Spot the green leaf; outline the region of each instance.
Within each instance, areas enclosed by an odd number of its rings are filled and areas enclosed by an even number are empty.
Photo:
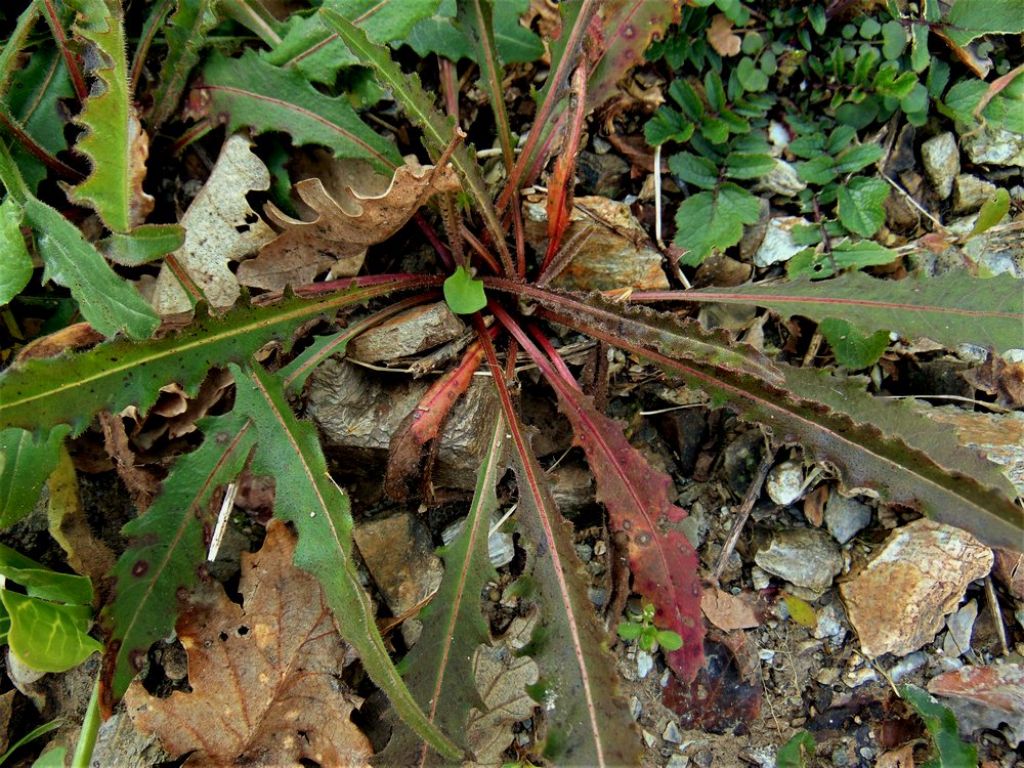
[[[22,586],[28,596],[63,603],[88,606],[93,601],[93,592],[90,580],[86,577],[73,574],[62,573],[51,570],[5,545],[0,544],[0,574],[6,579]]]
[[[390,88],[396,101],[401,104],[410,119],[422,129],[435,157],[446,147],[454,136],[454,123],[440,114],[415,75],[405,75],[395,63],[386,49],[372,43],[362,31],[329,9],[323,9],[322,13],[329,26],[333,28],[364,64],[373,68],[383,85]],[[472,198],[504,262],[511,263],[503,228],[500,223],[489,191],[478,166],[464,145],[458,145],[452,154],[451,162],[461,176],[464,187]]]
[[[769,78],[762,70],[758,68],[752,58],[744,57],[739,62],[736,69],[736,73],[740,83],[746,91],[758,92],[762,92],[767,90],[769,83]]]
[[[139,147],[145,139],[128,90],[126,50],[122,11],[118,0],[69,0],[69,5],[78,12],[74,28],[77,35],[87,42],[90,59],[96,63],[93,73],[98,80],[76,121],[86,131],[77,143],[76,150],[88,158],[92,167],[89,177],[73,188],[70,196],[73,202],[93,208],[112,231],[125,233],[141,222],[152,206],[152,200],[142,192],[145,153]],[[76,296],[81,305],[83,297]]]
[[[682,109],[687,118],[695,122],[702,120],[705,115],[704,103],[697,92],[687,80],[676,79],[669,87],[669,95]]]
[[[0,598],[11,620],[7,641],[11,650],[20,661],[30,668],[44,672],[63,672],[79,665],[95,652],[102,651],[103,645],[85,633],[91,621],[91,608],[86,605],[63,605],[1,589]]]
[[[896,20],[891,20],[882,25],[883,46],[882,49],[885,59],[891,61],[897,60],[903,53],[907,44],[907,32],[902,23]]]
[[[218,490],[238,477],[255,444],[256,432],[250,420],[236,408],[226,415],[199,420],[197,425],[204,438],[198,449],[179,458],[162,484],[160,493],[146,512],[125,525],[121,532],[129,543],[114,567],[114,600],[105,608],[100,620],[110,637],[105,652],[101,682],[101,698],[110,707],[123,696],[130,682],[140,670],[151,645],[174,631],[180,594],[195,587],[205,555],[204,530],[211,527],[210,506]]]
[[[947,25],[943,30],[944,34],[958,45],[963,46],[980,36],[990,34],[1017,34],[1024,33],[1024,13],[1019,0],[956,0],[946,18]]]
[[[15,364],[0,374],[0,426],[45,431],[59,424],[71,424],[73,434],[79,434],[99,410],[120,411],[133,404],[144,414],[154,403],[162,386],[175,381],[192,397],[210,368],[234,361],[246,361],[263,345],[274,340],[290,345],[293,333],[304,324],[325,316],[332,317],[339,309],[400,290],[424,286],[424,281],[405,280],[352,289],[315,301],[292,299],[267,307],[237,309],[221,317],[202,316],[180,333],[138,343],[121,340],[107,342],[82,353]]]
[[[813,630],[817,624],[817,616],[815,610],[809,603],[802,599],[793,595],[785,594],[783,598],[784,603],[789,613],[791,619],[802,627]]]
[[[891,62],[887,62],[878,71],[874,79],[873,86],[878,94],[899,100],[907,96],[917,82],[917,75],[912,71],[901,72],[897,66]]]
[[[727,156],[725,163],[727,176],[736,179],[758,179],[769,173],[775,167],[775,161],[773,157],[767,154],[761,153],[733,152]]]
[[[277,68],[264,61],[253,50],[247,50],[240,59],[229,59],[218,53],[213,54],[203,70],[203,82],[199,87],[211,98],[211,110],[215,113],[226,115],[229,133],[247,125],[257,132],[278,131],[290,134],[296,145],[320,144],[329,147],[336,157],[368,160],[379,172],[390,172],[401,164],[401,157],[393,144],[366,126],[343,97],[329,97],[316,90],[296,71]]]
[[[688,251],[681,259],[684,264],[694,266],[699,264],[716,249],[722,250],[738,243],[743,235],[743,226],[756,223],[759,217],[760,205],[758,198],[744,189],[732,183],[724,183],[713,192],[701,192],[686,199],[680,206],[676,215],[677,231],[674,242]]]
[[[876,162],[881,158],[884,151],[881,146],[873,144],[860,144],[847,147],[835,156],[835,171],[840,174],[854,173]]]
[[[781,283],[755,283],[728,289],[705,289],[687,292],[688,300],[738,304],[751,304],[769,308],[786,318],[801,315],[819,323],[829,317],[841,317],[868,335],[878,331],[895,331],[905,338],[928,337],[952,349],[963,342],[992,347],[999,352],[1024,346],[1024,283],[1006,274],[983,280],[955,272],[929,277],[913,276],[903,280],[880,280],[859,272],[852,272],[827,281],[798,280]]]
[[[864,237],[872,237],[885,222],[885,211],[884,204],[890,193],[889,185],[880,179],[859,177],[851,180],[848,184],[840,186],[837,191],[839,221],[849,230]]]
[[[970,236],[981,234],[1002,221],[1009,211],[1010,203],[1010,196],[1006,188],[1001,187],[996,190],[994,197],[986,201],[982,206],[979,212],[978,217],[972,230]]]
[[[162,257],[177,250],[183,245],[185,238],[185,228],[176,224],[146,224],[135,228],[129,233],[115,233],[98,244],[99,249],[111,262],[126,266],[138,266]]]
[[[21,292],[31,279],[33,267],[20,227],[23,216],[22,208],[9,193],[0,204],[0,256],[0,305],[6,304]]]
[[[813,757],[815,748],[815,740],[812,734],[806,731],[800,731],[795,734],[779,749],[776,759],[776,768],[808,768],[807,757]]]
[[[879,330],[870,335],[864,335],[855,326],[844,320],[833,318],[827,318],[819,324],[819,329],[833,350],[838,364],[853,370],[868,368],[876,363],[889,345],[891,335],[885,330]]]
[[[474,278],[464,267],[460,266],[444,281],[443,290],[445,300],[451,310],[457,314],[472,314],[484,308],[487,303],[483,281]]]
[[[34,198],[25,202],[25,215],[36,231],[36,240],[44,265],[44,280],[50,279],[68,288],[78,304],[83,316],[97,332],[109,337],[123,331],[132,338],[141,339],[150,337],[159,324],[159,319],[151,307],[134,288],[116,274],[92,244],[87,241],[79,230],[56,210]]]
[[[833,245],[831,253],[817,252],[809,250],[796,254],[787,264],[787,273],[790,278],[807,277],[822,279],[849,268],[860,269],[864,267],[890,264],[899,258],[899,254],[872,241],[859,241],[855,243],[844,241]]]
[[[686,121],[680,113],[666,106],[661,106],[644,126],[645,139],[650,146],[655,147],[670,141],[682,143],[688,141],[693,134],[695,127],[693,123]]]
[[[348,496],[329,476],[314,424],[297,419],[291,411],[279,380],[257,368],[247,372],[231,364],[236,383],[236,409],[252,419],[258,435],[257,450],[252,454],[251,471],[255,476],[276,477],[274,516],[293,524],[299,534],[293,564],[315,577],[320,582],[341,634],[356,651],[369,677],[387,696],[404,722],[448,760],[459,759],[462,753],[434,724],[414,700],[391,661],[376,625],[376,612],[361,584],[352,553],[352,521]]]
[[[712,111],[718,113],[725,109],[726,101],[726,96],[721,77],[713,70],[709,70],[705,75],[704,80],[705,94],[708,104]]]
[[[43,432],[30,432],[17,428],[0,429],[0,530],[19,522],[32,511],[38,499],[43,484],[57,463],[57,450],[68,430],[64,428],[57,428]]]
[[[711,160],[688,152],[681,152],[670,157],[668,163],[670,171],[684,181],[704,189],[712,190],[718,185],[718,168]]]
[[[829,184],[837,178],[838,174],[835,168],[835,160],[829,155],[821,154],[805,162],[800,162],[795,164],[798,175],[804,182],[818,186]]]
[[[157,86],[153,94],[153,108],[149,116],[149,123],[156,129],[174,114],[187,84],[188,77],[199,59],[200,52],[205,45],[207,35],[219,20],[215,8],[216,0],[178,0],[176,11],[162,27],[167,47],[166,54],[162,62]]]
[[[677,633],[670,630],[658,630],[656,633],[656,639],[658,643],[664,651],[669,652],[678,651],[683,645],[683,638]]]
[[[643,625],[635,622],[620,622],[617,626],[617,633],[619,637],[625,640],[636,640],[641,634],[643,629]]]
[[[430,719],[446,733],[464,734],[472,706],[484,710],[474,673],[473,656],[481,645],[491,643],[489,626],[482,613],[480,597],[487,582],[498,577],[489,559],[488,540],[492,516],[498,508],[496,486],[508,465],[505,460],[506,428],[500,412],[496,417],[485,456],[478,470],[474,496],[461,531],[453,541],[439,551],[445,565],[444,577],[431,602],[419,615],[424,625],[422,634],[402,663],[405,679],[413,696],[430,715]],[[417,754],[416,762],[423,760],[418,743],[410,744],[411,732],[404,729],[394,735],[380,758],[381,764],[396,764],[409,761],[409,754]],[[417,752],[409,753],[410,746]]]
[[[48,733],[62,726],[65,722],[61,717],[42,724],[34,728],[26,734],[21,737],[8,747],[7,751],[0,755],[0,765],[3,765],[11,755],[23,746]],[[33,763],[32,768],[43,768],[42,763],[43,758],[42,756]],[[61,762],[53,764],[53,768],[63,768],[64,764],[62,759]],[[62,747],[60,751],[65,750]]]
[[[61,101],[72,97],[74,93],[64,59],[54,47],[33,50],[24,68],[13,73],[10,85],[4,94],[11,115],[37,144],[54,156],[68,147],[64,133],[66,122],[61,113]],[[48,172],[47,167],[18,142],[10,149],[30,190],[34,193]]]
[[[924,722],[937,753],[937,758],[929,761],[923,768],[953,768],[957,766],[973,766],[978,764],[977,748],[962,741],[959,736],[956,718],[950,709],[942,705],[926,691],[913,685],[902,685],[898,687],[899,693],[917,713]]]

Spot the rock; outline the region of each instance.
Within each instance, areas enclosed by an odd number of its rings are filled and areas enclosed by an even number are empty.
[[[974,212],[995,195],[996,191],[995,185],[969,174],[960,174],[955,179],[953,189],[953,214],[964,214]]]
[[[355,474],[369,472],[375,487],[379,487],[380,472],[387,455],[391,439],[407,415],[416,407],[428,386],[426,382],[392,376],[386,377],[362,369],[344,360],[333,358],[324,362],[311,376],[307,412],[321,429],[327,454],[345,469]],[[491,423],[500,406],[489,381],[474,381],[465,395],[456,402],[442,430],[432,479],[436,487],[472,490],[475,485],[476,471],[487,449],[487,424]]]
[[[1024,665],[1017,663],[1006,663],[990,666],[971,666],[937,676],[928,683],[928,692],[942,698],[942,702],[953,710],[961,734],[967,737],[980,728],[1000,730],[1000,724],[1005,724],[1011,749],[1024,741]]]
[[[931,641],[942,626],[944,616],[956,609],[971,581],[983,577],[992,569],[993,552],[966,532],[922,518],[895,530],[878,553],[856,577],[839,587],[851,623],[859,637],[862,653],[871,659],[889,652],[901,656],[916,650]]]
[[[664,741],[674,744],[678,744],[682,742],[682,735],[678,725],[674,720],[669,720],[662,734],[662,737]]]
[[[954,180],[960,171],[960,160],[955,136],[950,132],[945,132],[934,137],[923,143],[921,147],[922,159],[925,171],[933,188],[940,199],[946,200],[951,194]]]
[[[641,649],[637,649],[636,654],[636,663],[638,679],[642,679],[646,677],[654,667],[654,660],[652,654]]]
[[[608,153],[598,154],[587,151],[583,151],[578,154],[576,170],[578,190],[581,195],[596,195],[615,200],[622,198],[623,181],[630,170],[630,165],[617,154]]]
[[[963,655],[970,650],[974,624],[977,618],[978,612],[977,601],[972,599],[958,610],[946,618],[946,625],[948,630],[943,643],[943,653],[948,657],[955,658]]]
[[[101,723],[96,738],[96,742],[89,765],[104,766],[152,766],[172,763],[171,757],[162,748],[155,735],[143,732],[136,728],[127,712],[120,711],[114,713],[109,719]]]
[[[964,135],[962,139],[964,150],[972,163],[982,165],[1024,166],[1024,136],[1001,128],[995,128],[985,125]]]
[[[903,194],[895,193],[889,195],[884,202],[886,217],[885,221],[888,228],[894,232],[909,234],[915,231],[920,222],[920,213]]]
[[[772,467],[766,479],[766,490],[769,497],[777,504],[784,507],[792,504],[802,496],[804,489],[804,475],[802,462],[794,461],[784,461]]]
[[[893,682],[897,682],[913,672],[925,666],[928,661],[928,654],[922,651],[919,651],[906,655],[889,669],[888,676]]]
[[[718,253],[713,253],[698,267],[692,282],[694,287],[714,286],[719,288],[742,285],[748,281],[752,273],[752,266],[748,263],[744,263],[724,254]]]
[[[1024,554],[1006,549],[995,549],[995,562],[993,570],[993,575],[1000,583],[1004,585],[1010,594],[1019,601],[1024,601]]]
[[[870,523],[872,518],[872,512],[871,508],[855,499],[845,497],[833,488],[825,505],[824,519],[826,527],[839,544],[845,544]]]
[[[800,217],[785,216],[774,218],[769,221],[763,240],[753,257],[754,266],[763,268],[778,263],[784,263],[808,246],[795,243],[792,236],[792,230],[798,226],[810,225],[808,221]]]
[[[843,623],[844,615],[839,605],[834,601],[825,606],[817,612],[816,625],[812,635],[817,639],[833,639],[842,640],[847,633]]]
[[[494,568],[500,568],[512,561],[514,557],[514,547],[512,534],[497,530],[489,533],[488,544],[489,559]],[[442,540],[445,545],[450,544],[461,532],[465,524],[466,518],[461,518],[448,525],[442,532]]]
[[[548,476],[548,484],[552,497],[560,511],[564,514],[575,514],[596,501],[593,475],[589,470],[582,466],[574,464],[563,464],[553,469]]]
[[[922,412],[932,420],[949,426],[954,432],[959,443],[983,452],[988,460],[1000,465],[1019,493],[1024,494],[1024,412],[992,413],[975,413],[953,406],[934,407],[915,403],[915,409]],[[1024,565],[1020,579],[1024,580]],[[1020,588],[1024,597],[1024,582]]]
[[[754,192],[765,191],[785,197],[793,197],[806,188],[806,184],[801,180],[794,167],[782,159],[776,159],[775,164],[771,171],[760,178],[754,188]]]
[[[755,562],[765,571],[798,586],[820,594],[830,587],[834,577],[842,570],[843,559],[838,547],[829,534],[822,530],[799,528],[775,532],[767,548],[759,551],[755,556]]]
[[[465,332],[465,325],[450,310],[445,302],[438,302],[433,304],[416,307],[391,318],[361,334],[348,345],[348,356],[364,362],[380,362],[417,354],[458,338]]]
[[[1013,231],[1009,228],[993,228],[979,235],[971,237],[962,245],[962,251],[976,263],[984,265],[991,274],[1007,273],[1019,278],[1024,278],[1024,241],[1017,231]],[[972,229],[977,217],[973,216],[969,220]],[[951,223],[950,230],[954,231]]]
[[[435,592],[440,585],[444,570],[441,561],[434,553],[434,545],[427,527],[408,512],[371,520],[355,526],[353,535],[364,562],[382,596],[394,616],[402,616]],[[412,623],[407,621],[403,626],[403,637],[405,628]],[[406,636],[407,643],[417,639]],[[418,637],[420,626],[413,633]]]
[[[646,232],[630,211],[628,205],[597,196],[575,197],[575,204],[570,214],[570,225],[563,237],[563,244],[589,230],[590,234],[571,261],[550,284],[555,287],[572,290],[609,290],[625,288],[640,290],[663,290],[670,287],[662,266],[662,256],[650,243]],[[523,202],[526,238],[536,252],[543,254],[547,246],[546,198],[532,196]]]

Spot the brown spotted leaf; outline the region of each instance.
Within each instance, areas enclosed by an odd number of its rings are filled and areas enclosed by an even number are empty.
[[[316,213],[316,218],[306,221],[290,217],[271,204],[266,205],[267,216],[284,231],[262,248],[258,257],[239,265],[238,278],[242,284],[272,290],[281,290],[289,283],[298,285],[311,282],[314,276],[328,269],[337,277],[352,276],[360,270],[367,247],[389,238],[408,222],[415,212],[435,194],[458,191],[460,185],[453,169],[407,163],[397,169],[390,180],[377,175],[363,176],[358,188],[350,184],[332,184],[330,192],[321,178],[309,178],[296,183],[295,189],[302,202]]]
[[[359,700],[338,679],[345,665],[347,649],[335,630],[332,615],[316,579],[293,566],[294,537],[283,522],[272,521],[261,551],[242,555],[242,607],[231,601],[217,584],[202,598],[195,598],[178,621],[178,636],[188,652],[190,693],[177,691],[164,700],[149,695],[137,682],[125,697],[130,715],[138,728],[155,735],[174,758],[190,753],[186,766],[207,766],[236,764],[274,766],[367,764],[372,753],[368,739],[349,719]]]

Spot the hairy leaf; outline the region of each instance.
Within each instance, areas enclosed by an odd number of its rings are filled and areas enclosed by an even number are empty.
[[[942,28],[943,34],[959,46],[965,46],[972,40],[986,34],[1019,34],[1024,32],[1024,16],[1021,12],[1020,3],[1015,0],[957,0],[951,7],[946,22],[949,25]]]
[[[73,201],[93,207],[112,231],[125,232],[142,222],[152,209],[154,202],[142,189],[149,141],[140,125],[129,93],[123,16],[119,0],[71,0],[71,4],[78,12],[74,29],[91,47],[91,54],[96,63],[93,73],[97,81],[76,122],[86,131],[75,147],[88,158],[93,168],[90,176],[74,188],[71,195]]]
[[[616,422],[596,409],[591,400],[559,374],[539,349],[517,328],[510,326],[510,330],[556,391],[562,411],[572,424],[575,442],[583,448],[597,484],[599,499],[607,509],[612,531],[625,533],[634,590],[655,604],[655,625],[678,633],[683,641],[682,648],[667,654],[667,660],[682,679],[692,682],[703,663],[704,624],[700,606],[702,593],[696,551],[677,525],[686,517],[686,512],[672,503],[669,496],[672,481],[667,474],[655,470],[638,450],[631,445]]]
[[[901,685],[898,690],[900,694],[911,706],[923,720],[937,752],[936,758],[927,762],[922,768],[943,768],[964,765],[976,765],[978,761],[977,748],[962,741],[959,736],[956,718],[951,710],[941,704],[927,692],[913,685]]]
[[[23,130],[42,148],[54,156],[67,148],[67,141],[64,135],[65,121],[60,111],[60,100],[73,97],[73,90],[64,59],[57,50],[42,49],[33,51],[24,68],[13,73],[11,85],[4,95],[12,117],[17,120]],[[31,191],[35,192],[39,184],[48,174],[44,164],[17,142],[11,149],[12,153],[18,164]]]
[[[410,279],[381,282],[362,288],[355,288],[316,301],[292,299],[268,307],[239,309],[219,318],[203,316],[182,332],[139,343],[112,341],[78,354],[57,359],[33,360],[16,364],[0,375],[0,426],[16,426],[28,430],[47,430],[59,424],[71,424],[74,435],[82,431],[95,413],[102,409],[118,412],[130,404],[145,413],[155,401],[161,386],[176,381],[188,395],[194,393],[211,367],[249,359],[254,352],[271,340],[290,342],[293,333],[305,323],[366,300],[405,288],[422,287],[423,281]]]
[[[846,269],[860,269],[864,267],[890,264],[900,258],[897,253],[871,240],[845,241],[833,245],[831,251],[808,249],[796,254],[786,265],[788,277],[793,278],[810,277],[818,280],[830,277]]]
[[[258,435],[258,444],[252,458],[251,471],[256,476],[267,475],[275,478],[275,517],[294,524],[299,536],[294,558],[295,565],[313,575],[320,583],[343,637],[356,649],[369,676],[387,695],[404,722],[448,760],[461,757],[461,751],[437,727],[414,700],[391,661],[375,622],[375,610],[361,585],[352,554],[352,521],[348,496],[334,482],[328,473],[314,425],[296,418],[289,408],[280,380],[257,369],[245,372],[232,364],[236,382],[236,409],[252,418]]]
[[[182,597],[196,585],[205,554],[204,533],[211,531],[211,522],[217,511],[209,508],[217,491],[238,477],[255,442],[256,434],[251,421],[237,409],[223,416],[202,419],[197,424],[205,439],[198,449],[178,459],[162,486],[160,493],[146,512],[128,523],[120,532],[130,541],[114,568],[112,598],[100,618],[107,636],[100,682],[100,705],[109,713],[143,665],[150,646],[173,632]]]
[[[138,266],[153,261],[177,250],[182,246],[186,238],[186,230],[183,226],[175,224],[148,224],[137,227],[128,233],[115,233],[97,245],[107,258],[117,264],[128,266]]]
[[[257,132],[277,131],[289,133],[296,145],[320,144],[330,148],[335,156],[368,160],[379,171],[393,171],[401,162],[401,157],[393,144],[367,126],[343,97],[328,97],[315,89],[297,72],[272,66],[250,50],[236,60],[213,54],[203,70],[203,82],[196,87],[210,99],[210,112],[225,116],[229,132],[247,125]]]
[[[0,262],[0,305],[6,304],[21,292],[31,279],[33,268],[31,257],[28,252],[20,227],[23,216],[23,209],[9,193],[0,204],[0,250],[3,254],[3,258]]]
[[[115,273],[94,246],[85,239],[80,230],[53,208],[31,197],[25,204],[25,215],[36,231],[36,240],[44,265],[44,279],[50,279],[70,289],[85,319],[100,333],[106,336],[112,336],[123,330],[128,336],[137,339],[149,338],[160,322],[152,308],[134,288]]]
[[[843,319],[867,333],[883,330],[896,332],[907,338],[926,337],[952,348],[964,342],[993,347],[1000,352],[1024,346],[1024,283],[1008,275],[980,279],[953,272],[930,277],[915,276],[900,281],[875,279],[861,272],[852,272],[827,281],[794,280],[782,283],[755,283],[724,290],[713,288],[677,294],[681,300],[733,304],[754,304],[771,309],[786,318],[801,315],[819,322],[828,317]],[[668,294],[640,294],[640,301],[646,296],[668,298]]]
[[[472,42],[454,22],[456,14],[456,0],[442,0],[435,15],[420,21],[410,31],[405,40],[421,57],[433,53],[457,62],[464,58],[476,60],[477,53]],[[499,61],[508,64],[534,61],[543,55],[544,47],[541,39],[530,30],[520,24],[520,19],[529,7],[529,0],[502,0],[494,6],[492,32]]]
[[[640,745],[636,728],[617,692],[618,679],[613,656],[607,651],[607,638],[583,586],[588,580],[574,547],[571,525],[560,516],[519,418],[491,342],[484,334],[483,341],[515,450],[513,458],[517,479],[520,506],[517,519],[528,548],[528,559],[523,582],[535,584],[541,617],[530,644],[522,652],[532,656],[540,668],[541,679],[530,690],[537,693],[545,717],[547,738],[543,754],[555,763],[602,766],[631,765],[639,761]]]
[[[473,666],[474,655],[480,646],[490,643],[490,631],[481,611],[480,597],[486,582],[498,576],[488,556],[488,539],[490,522],[498,504],[495,488],[506,467],[503,450],[506,441],[504,420],[499,414],[495,421],[487,452],[477,474],[477,483],[466,521],[459,535],[439,552],[445,563],[444,577],[431,602],[419,615],[425,626],[416,644],[403,661],[406,682],[413,696],[428,713],[428,717],[447,733],[455,734],[458,741],[462,744],[471,708],[483,709],[483,702],[477,689]],[[416,765],[423,765],[427,758],[426,745],[421,746],[407,729],[401,728],[392,738],[385,753],[380,756],[381,763],[410,764],[411,750],[416,748]]]
[[[405,110],[409,118],[423,130],[436,158],[452,140],[455,134],[454,121],[445,118],[436,110],[430,97],[423,89],[417,76],[404,74],[392,59],[387,49],[372,43],[365,33],[339,14],[325,8],[321,13],[326,21],[366,66],[372,67],[383,84],[391,90],[395,99]],[[458,145],[451,154],[451,161],[462,178],[466,190],[473,199],[506,266],[507,271],[511,273],[511,260],[500,223],[489,193],[478,166],[464,146]]]
[[[863,334],[847,321],[829,317],[822,321],[819,326],[820,331],[835,353],[836,361],[839,365],[854,369],[861,369],[874,365],[888,347],[890,336],[888,331],[880,330],[868,335]]]
[[[219,21],[215,8],[215,0],[178,0],[177,9],[164,27],[167,51],[162,63],[159,79],[153,97],[153,108],[149,115],[149,122],[153,128],[159,127],[174,114],[186,86],[189,75],[199,59],[200,52],[205,44],[207,34]]]
[[[837,467],[847,486],[876,493],[886,502],[910,506],[938,520],[967,530],[991,546],[1018,547],[1024,524],[1024,511],[1010,500],[1014,491],[1006,478],[991,464],[955,444],[948,431],[914,412],[906,402],[877,399],[865,393],[862,380],[834,376],[827,372],[775,364],[770,377],[748,375],[723,358],[690,357],[683,347],[673,348],[670,337],[705,336],[694,320],[677,326],[673,335],[669,318],[593,298],[587,304],[538,290],[530,295],[556,311],[541,310],[542,315],[641,356],[727,403],[746,417],[772,427],[776,441],[801,444],[818,461]],[[730,352],[759,360],[760,355],[733,341]],[[725,344],[727,336],[716,336]]]
[[[31,513],[37,501],[43,484],[58,462],[57,449],[68,430],[59,426],[44,433],[33,433],[17,428],[0,429],[0,530],[9,527]]]

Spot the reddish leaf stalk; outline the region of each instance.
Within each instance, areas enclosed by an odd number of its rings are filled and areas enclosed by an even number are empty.
[[[469,244],[472,249],[487,265],[493,274],[497,275],[501,274],[501,267],[496,259],[477,237],[463,224],[460,224],[460,233],[464,240]]]
[[[413,220],[427,238],[430,243],[437,253],[447,271],[452,271],[456,267],[451,253],[447,246],[443,243],[432,225],[425,219],[421,213],[417,211],[413,216]]]
[[[548,357],[558,372],[566,382],[568,384],[578,391],[582,391],[578,383],[562,357],[554,347],[551,342],[543,332],[535,324],[531,324],[527,327],[529,333],[539,345]],[[513,318],[509,317],[509,321],[516,322]]]
[[[73,53],[70,49],[66,35],[61,23],[53,0],[43,0],[46,11],[46,17],[61,54],[64,59],[77,97],[80,102],[84,102],[88,96],[88,90],[84,76]]]
[[[68,165],[48,152],[34,140],[6,110],[3,106],[0,106],[0,123],[21,145],[24,149],[36,158],[52,171],[70,182],[77,183],[84,179],[84,175],[74,168]]]

